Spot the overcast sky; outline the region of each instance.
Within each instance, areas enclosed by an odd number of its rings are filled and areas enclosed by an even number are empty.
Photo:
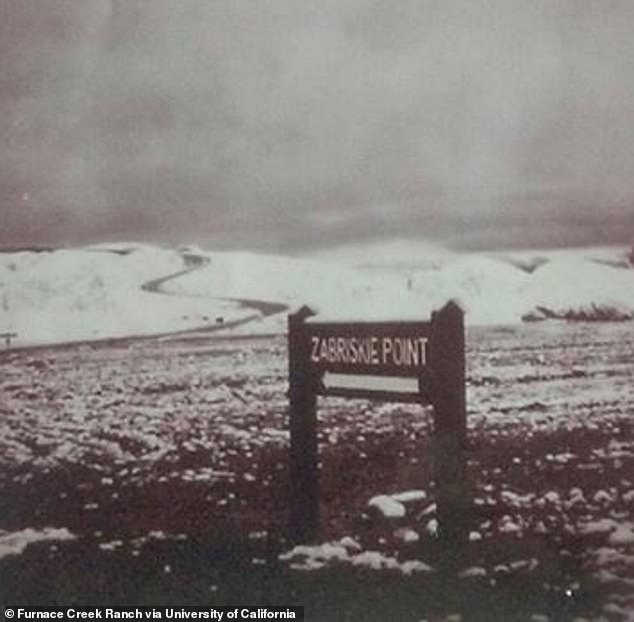
[[[630,242],[634,234],[634,2],[606,0],[395,1],[391,0],[69,0],[0,0],[0,246],[75,244],[95,240],[135,239],[286,251],[375,238],[421,237],[462,248]]]

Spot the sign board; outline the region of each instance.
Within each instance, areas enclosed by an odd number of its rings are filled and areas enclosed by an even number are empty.
[[[306,306],[289,317],[290,477],[291,538],[297,542],[306,542],[315,538],[318,526],[317,437],[317,395],[327,396],[431,403],[434,409],[434,477],[436,481],[437,519],[442,540],[455,543],[466,538],[464,478],[465,474],[464,446],[466,438],[465,351],[463,311],[456,303],[450,302],[427,321],[402,322],[320,322]],[[325,374],[347,374],[385,378],[414,378],[418,380],[416,391],[408,393],[364,388],[326,387],[323,381]]]
[[[402,377],[418,377],[427,364],[430,329],[430,322],[411,322],[397,323],[391,322],[369,323],[319,323],[307,322],[306,326],[310,341],[310,364],[319,373],[328,372],[342,374],[351,374]]]

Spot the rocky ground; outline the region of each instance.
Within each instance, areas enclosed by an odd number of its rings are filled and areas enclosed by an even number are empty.
[[[457,572],[444,573],[438,544],[431,462],[432,413],[420,407],[328,399],[319,404],[322,524],[319,545],[295,549],[286,541],[287,485],[286,343],[284,339],[177,340],[4,352],[0,366],[0,601],[15,604],[305,604],[307,620],[410,620],[469,619],[492,620],[627,619],[634,615],[634,333],[630,324],[550,324],[470,331],[468,338],[469,473],[473,499],[469,546]]]

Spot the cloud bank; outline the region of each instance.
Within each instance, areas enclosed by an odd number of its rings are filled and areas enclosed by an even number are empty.
[[[426,237],[462,248],[624,242],[631,241],[634,221],[634,122],[634,5],[628,2],[503,1],[440,1],[328,0],[311,7],[286,0],[251,2],[140,0],[62,0],[53,4],[3,1],[0,5],[0,202],[2,221],[0,245],[63,244],[119,238],[204,242],[229,247],[296,249],[381,237]]]

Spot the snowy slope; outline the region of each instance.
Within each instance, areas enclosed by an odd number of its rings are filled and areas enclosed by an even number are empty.
[[[535,317],[568,317],[572,319],[631,318],[634,314],[634,269],[616,267],[574,257],[555,260],[540,266],[531,276],[524,289],[525,298],[530,304]]]
[[[590,261],[604,265],[616,267],[632,267],[632,249],[625,246],[598,246],[592,247],[538,250],[502,251],[488,254],[492,257],[505,261],[530,272],[547,263],[572,260]]]
[[[323,263],[334,264],[338,266],[344,265],[348,267],[365,268],[375,270],[387,269],[392,270],[403,270],[420,269],[425,270],[438,268],[456,256],[456,253],[443,246],[423,241],[403,240],[395,240],[390,242],[357,244],[349,245],[327,250],[316,251],[303,255],[304,258]]]
[[[634,312],[634,271],[627,267],[627,248],[582,249],[496,254],[461,254],[426,245],[418,249],[408,242],[401,247],[395,243],[382,247],[370,247],[365,254],[357,247],[338,249],[329,254],[321,252],[313,256],[293,259],[243,253],[208,253],[209,265],[168,283],[170,291],[201,296],[219,295],[229,297],[284,301],[293,309],[305,304],[317,311],[323,319],[398,319],[427,317],[433,309],[441,307],[449,298],[459,301],[467,313],[467,322],[471,324],[506,324],[520,322],[522,318],[573,317],[626,318]],[[240,332],[273,332],[284,329],[286,319],[283,315],[263,320],[259,325],[239,327]]]
[[[524,290],[530,277],[527,273],[501,261],[482,256],[466,255],[452,258],[437,270],[416,272],[412,278],[412,286],[419,296],[432,296],[436,309],[449,299],[456,299],[466,312],[467,321],[472,324],[510,324],[518,321],[527,308]]]
[[[363,313],[374,316],[420,314],[420,300],[407,291],[402,276],[391,274],[372,274],[359,269],[343,268],[332,264],[300,259],[237,252],[207,253],[208,265],[167,283],[165,290],[183,295],[216,296],[227,298],[286,302],[291,308],[306,305],[317,311],[336,312],[342,315],[355,315],[363,308]]]
[[[241,252],[212,252],[190,247],[175,251],[145,245],[123,244],[44,252],[0,253],[0,332],[17,332],[16,345],[162,333],[214,325],[217,317],[226,322],[259,315],[258,319],[234,329],[243,333],[267,333],[285,330],[286,312],[264,318],[252,305],[245,308],[239,301],[282,303],[291,309],[308,304],[325,319],[421,319],[453,298],[464,307],[468,324],[507,324],[553,317],[571,319],[628,319],[634,316],[634,271],[628,262],[629,249],[625,247],[483,254],[462,254],[430,245],[395,242],[383,247],[352,247],[301,259]],[[143,289],[152,283],[159,292]]]
[[[16,332],[15,345],[27,345],[167,332],[204,325],[219,316],[232,319],[249,315],[246,311],[224,301],[174,297],[143,291],[142,286],[150,280],[183,270],[183,259],[178,253],[148,246],[140,246],[125,255],[100,249],[78,249],[36,253],[0,254],[0,332]]]
[[[370,247],[372,274],[399,276],[402,284],[421,301],[418,306],[438,308],[449,298],[459,300],[466,312],[466,320],[471,325],[516,323],[525,319],[544,319],[552,317],[571,319],[628,319],[634,317],[634,269],[631,263],[632,249],[625,246],[560,249],[509,251],[492,253],[460,253],[447,251],[433,245],[423,244],[418,248],[406,241],[402,246],[392,243]],[[369,265],[357,246],[334,252],[343,265],[354,266]]]

